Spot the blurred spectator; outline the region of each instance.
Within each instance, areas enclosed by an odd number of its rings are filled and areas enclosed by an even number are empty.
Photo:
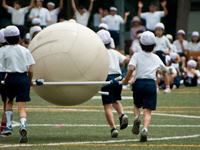
[[[42,7],[43,5],[43,0],[36,0],[36,8],[33,8],[30,13],[29,18],[31,21],[35,18],[40,18],[41,20],[41,27],[43,28],[47,26],[46,22],[51,22],[51,19],[50,14],[48,10],[46,8]]]
[[[22,8],[22,3],[19,1],[14,1],[14,5],[13,7],[9,6],[6,4],[6,0],[2,0],[2,6],[9,11],[7,12],[10,13],[12,17],[12,24],[16,26],[17,26],[20,31],[20,37],[23,38],[24,36],[24,30],[25,16],[28,12],[34,5],[34,0],[31,0],[31,2],[29,6],[25,7]]]
[[[136,17],[133,17],[132,22],[131,22],[133,26],[131,29],[130,36],[132,41],[135,41],[133,40],[137,39],[137,33],[136,35],[137,31],[139,31],[139,30],[144,32],[145,31],[146,31],[145,27],[141,25],[141,21],[139,17],[138,16],[134,16]]]
[[[175,45],[173,45],[173,36],[171,34],[167,34],[166,36],[168,39],[170,43],[171,47],[171,52],[177,52],[177,49]]]
[[[72,0],[72,7],[76,16],[76,19],[77,23],[81,24],[85,26],[89,25],[88,24],[88,21],[93,8],[93,4],[94,0],[90,0],[90,5],[88,11],[82,6],[81,7],[80,5],[78,10],[75,4],[74,0]]]
[[[139,42],[140,38],[140,37],[143,32],[143,30],[138,30],[136,33],[136,37],[134,41],[133,40],[129,51],[130,56],[131,56],[135,53],[141,51],[142,49],[140,45],[140,40]]]
[[[30,31],[30,42],[41,30],[42,32],[42,28],[39,26],[35,26],[31,28]]]
[[[49,11],[51,18],[51,22],[47,22],[47,26],[51,25],[58,22],[58,15],[61,10],[62,10],[63,6],[63,0],[60,0],[60,4],[58,8],[55,8],[55,4],[52,2],[48,2],[47,4],[47,8]]]

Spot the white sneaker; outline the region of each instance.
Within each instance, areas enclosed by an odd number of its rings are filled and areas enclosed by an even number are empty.
[[[164,91],[164,93],[171,93],[171,89],[170,88],[166,88]]]

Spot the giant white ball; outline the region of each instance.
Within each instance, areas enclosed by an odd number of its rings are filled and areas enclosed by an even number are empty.
[[[108,73],[109,64],[106,50],[104,45],[98,36],[93,31],[86,27],[76,23],[58,23],[50,26],[46,28],[36,35],[29,45],[29,49],[33,56],[36,63],[33,67],[34,73],[34,79],[43,79],[47,82],[58,82],[97,81],[105,81]],[[61,86],[44,85],[42,86],[36,86],[32,89],[41,97],[47,101],[57,105],[63,105],[67,106],[80,104],[90,99],[101,89],[101,85],[75,85],[71,86],[67,85]]]

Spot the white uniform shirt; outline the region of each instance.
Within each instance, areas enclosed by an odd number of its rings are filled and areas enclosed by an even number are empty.
[[[5,48],[4,47],[6,46],[4,46],[0,48],[0,72],[5,72],[5,70],[4,65],[5,67],[4,62],[3,56],[4,54]]]
[[[161,22],[161,18],[164,17],[164,11],[157,11],[153,13],[149,12],[143,13],[141,13],[141,18],[145,20],[146,20],[146,28],[150,30],[154,30],[153,31],[155,30],[155,25],[160,22]]]
[[[25,21],[25,17],[26,13],[28,13],[29,10],[28,7],[25,7],[18,10],[14,8],[9,6],[8,9],[8,14],[9,12],[12,16],[12,24],[20,26],[23,26]]]
[[[106,17],[102,18],[102,23],[106,23],[108,25],[109,29],[109,30],[118,31],[120,30],[120,24],[123,24],[124,22],[123,18],[121,16],[117,15],[111,16],[113,15],[107,15]]]
[[[176,46],[170,43],[171,47],[171,52],[173,52],[177,53],[177,49]]]
[[[131,50],[134,52],[138,52],[142,50],[142,49],[138,40],[137,39],[133,41],[131,46]]]
[[[189,42],[186,47],[187,50],[196,51],[200,51],[200,42],[196,43]]]
[[[171,45],[169,41],[166,37],[167,36],[163,36],[161,37],[157,37],[155,38],[156,42],[156,46],[154,47],[154,51],[158,51],[169,52],[169,49],[171,49]]]
[[[129,63],[129,67],[131,65],[135,67],[135,71],[136,71],[135,75],[134,80],[141,79],[151,79],[156,80],[156,72],[158,68],[161,68],[161,70],[166,71],[167,71],[167,69],[165,65],[163,63],[158,56],[152,53],[149,53],[142,51],[139,52],[134,54],[131,59]]]
[[[89,25],[88,24],[88,22],[90,15],[91,14],[86,11],[82,16],[78,11],[76,13],[75,11],[76,19],[77,23],[81,24],[85,26]]]
[[[177,53],[182,52],[181,44],[180,44],[179,40],[176,40],[172,43],[176,46],[177,50]],[[186,40],[183,40],[183,46],[185,50],[188,43]]]
[[[111,38],[110,46],[113,50],[115,48],[115,44],[113,38]]]
[[[30,65],[34,65],[35,63],[35,62],[29,50],[24,47],[23,47],[19,45],[7,45],[6,47],[5,45],[5,50],[3,56],[4,61],[4,65],[5,71],[10,73],[15,72],[21,73],[28,72],[29,68]]]
[[[47,26],[57,23],[58,17],[59,11],[60,13],[59,8],[57,8],[51,11],[49,11],[51,19],[51,22],[46,22]]]
[[[127,58],[126,57],[115,50],[109,49],[107,49],[107,51],[109,62],[109,74],[108,72],[109,76],[111,74],[121,74],[121,70],[119,64],[120,63],[125,62],[123,61]]]
[[[47,25],[46,22],[47,20],[51,20],[50,14],[48,10],[47,9],[42,7],[43,8],[37,9],[39,8],[33,8],[30,13],[29,18],[37,18],[39,15],[39,17],[41,20],[41,26],[46,26]]]

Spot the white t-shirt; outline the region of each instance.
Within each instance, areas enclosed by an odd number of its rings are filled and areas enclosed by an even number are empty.
[[[41,26],[46,26],[47,25],[46,22],[47,20],[51,20],[50,14],[48,10],[47,9],[42,7],[43,8],[37,9],[39,8],[33,8],[30,13],[29,18],[37,18],[39,15],[39,17],[41,20]]]
[[[113,50],[115,48],[115,44],[113,38],[111,38],[110,46]]]
[[[109,76],[111,74],[121,74],[121,70],[119,64],[120,63],[125,62],[123,61],[127,58],[126,57],[115,50],[109,49],[107,49],[107,51],[109,62],[109,74],[108,72]]]
[[[164,17],[164,11],[157,11],[153,13],[149,12],[143,13],[141,13],[141,18],[146,20],[146,28],[150,30],[153,30],[154,32],[155,28],[155,25],[160,22],[161,22],[161,18]]]
[[[16,72],[21,73],[28,72],[29,68],[30,65],[34,65],[35,63],[35,62],[29,50],[24,47],[23,47],[19,45],[7,45],[6,47],[5,45],[5,50],[3,55],[4,65],[6,72],[11,72],[9,73]]]
[[[200,76],[200,71],[199,70],[195,70],[195,73],[199,79]],[[188,77],[192,77],[192,75],[191,71],[188,71],[187,74]]]
[[[3,56],[4,54],[5,48],[4,47],[6,46],[4,46],[0,48],[0,72],[5,72],[5,70],[4,65],[5,67],[4,62]]]
[[[142,49],[138,40],[137,39],[133,41],[131,46],[131,50],[134,52],[138,52],[142,50]]]
[[[170,43],[171,47],[171,52],[177,52],[177,50],[176,46]]]
[[[177,53],[182,52],[181,44],[180,44],[179,40],[176,40],[172,43],[176,46],[177,50]],[[188,43],[186,40],[183,40],[183,46],[185,50]]]
[[[189,42],[186,46],[187,51],[188,50],[195,51],[200,51],[200,42],[196,43]]]
[[[51,11],[49,11],[51,19],[51,22],[46,22],[47,26],[51,25],[55,23],[57,23],[58,17],[59,11],[60,13],[59,8],[58,8],[56,9],[55,9]]]
[[[14,8],[9,6],[8,9],[8,14],[9,12],[12,16],[12,24],[20,26],[23,26],[25,21],[25,17],[26,13],[28,13],[29,10],[28,7],[25,7],[18,10]]]
[[[171,49],[171,45],[169,41],[166,37],[167,36],[157,37],[157,35],[155,39],[156,41],[156,46],[154,47],[154,51],[158,51],[169,52],[169,49]]]
[[[83,25],[86,26],[88,25],[88,21],[90,16],[90,13],[86,11],[82,16],[78,11],[76,12],[75,12],[77,24],[78,23]]]
[[[135,53],[132,57],[129,63],[129,67],[131,65],[135,67],[135,71],[136,71],[135,75],[134,80],[141,79],[151,79],[156,80],[156,72],[158,68],[161,68],[161,70],[166,71],[167,71],[167,69],[165,65],[163,63],[158,56],[152,53],[149,53],[142,51]]]
[[[115,16],[109,15],[105,16],[107,17],[102,18],[102,23],[106,23],[108,25],[109,29],[109,30],[118,31],[120,30],[120,24],[123,24],[124,21],[122,17],[118,15],[113,15]]]

